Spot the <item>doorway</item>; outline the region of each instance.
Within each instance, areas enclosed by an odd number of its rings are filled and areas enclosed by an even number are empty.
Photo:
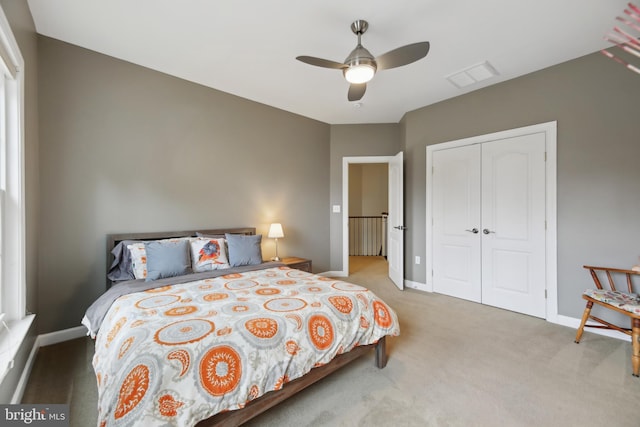
[[[354,256],[383,256],[386,260],[386,232],[388,208],[388,165],[384,163],[351,163],[349,167],[349,248],[350,262]]]
[[[357,207],[352,211],[350,207],[352,203],[362,206],[362,201],[353,199],[350,175],[350,165],[358,165],[375,164],[380,165],[379,169],[387,168],[387,180],[388,184],[387,197],[387,223],[384,246],[389,267],[388,274],[398,288],[403,289],[404,283],[403,277],[404,273],[403,242],[404,238],[403,213],[403,181],[402,177],[403,159],[403,153],[401,152],[394,156],[356,157],[343,157],[343,224],[342,229],[343,243],[342,247],[343,253],[343,276],[349,276],[349,261],[350,213],[363,212]],[[379,210],[381,202],[376,202],[375,209]],[[363,171],[363,169],[354,168],[351,172],[358,170]],[[352,181],[357,181],[355,174]],[[358,188],[356,182],[353,188]]]
[[[427,269],[428,287],[433,291],[542,318],[557,317],[555,203],[555,147],[556,123],[552,122],[427,147]]]

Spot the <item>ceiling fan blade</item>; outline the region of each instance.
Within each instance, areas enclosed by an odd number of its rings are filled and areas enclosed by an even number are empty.
[[[375,59],[378,70],[389,69],[394,68],[412,63],[426,56],[430,47],[430,42],[420,42],[398,48],[383,54]]]
[[[361,99],[364,95],[366,90],[366,83],[362,83],[360,84],[351,84],[349,87],[348,96],[348,100],[351,101],[357,101]]]
[[[312,65],[326,68],[337,69],[342,69],[348,66],[343,63],[341,63],[325,59],[308,56],[299,56],[295,58],[302,62]]]

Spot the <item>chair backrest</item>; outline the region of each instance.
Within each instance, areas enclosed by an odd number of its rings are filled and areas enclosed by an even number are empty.
[[[639,279],[634,280],[635,278],[640,276],[640,271],[603,267],[589,266],[585,265],[584,268],[589,270],[594,282],[598,289],[604,289],[603,282],[599,279],[606,277],[607,281],[606,282],[609,286],[611,290],[632,293],[638,293],[633,290],[635,289],[640,289],[636,283]],[[618,286],[623,278],[626,278],[626,290],[617,288],[616,285],[617,280]]]

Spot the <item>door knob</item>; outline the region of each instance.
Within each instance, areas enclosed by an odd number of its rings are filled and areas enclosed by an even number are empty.
[[[476,234],[480,231],[476,228],[472,228],[474,229],[466,229],[465,231],[473,233],[474,234]]]
[[[483,228],[483,233],[486,234],[495,233],[495,231],[491,231],[485,228],[484,230]]]
[[[405,230],[408,228],[405,226],[400,225],[402,226],[397,226],[393,227],[394,229],[401,230]]]

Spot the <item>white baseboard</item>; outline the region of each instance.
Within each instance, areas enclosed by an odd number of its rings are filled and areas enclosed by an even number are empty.
[[[30,353],[20,377],[10,403],[13,404],[17,404],[21,403],[24,392],[29,379],[38,349],[39,348],[37,344],[38,340],[36,339]]]
[[[75,339],[80,338],[87,335],[87,328],[83,326],[76,327],[44,334],[38,336],[36,340],[38,347],[42,347],[59,343]]]
[[[21,402],[37,353],[39,348],[82,337],[87,335],[87,328],[83,326],[77,327],[40,335],[37,336],[16,388],[11,400],[11,404],[17,404]]]
[[[613,330],[602,329],[594,328],[585,328],[585,332],[590,332],[596,334],[614,338],[626,341],[631,341],[631,337],[623,333]],[[569,316],[558,315],[554,323],[565,326],[570,327],[577,330],[579,327],[582,319],[567,317]]]
[[[404,286],[408,288],[422,291],[427,292],[431,292],[430,288],[429,290],[426,284],[405,279],[404,282]]]

